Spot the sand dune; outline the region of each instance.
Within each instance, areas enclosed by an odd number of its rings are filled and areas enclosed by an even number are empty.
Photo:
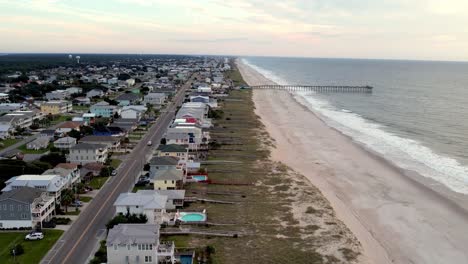
[[[272,151],[273,159],[284,163],[305,176],[322,191],[326,198],[330,201],[338,216],[352,231],[362,244],[364,257],[361,261],[380,264],[389,263],[435,263],[440,264],[457,263],[468,263],[468,236],[466,232],[468,225],[468,216],[465,209],[459,206],[442,193],[438,192],[415,180],[380,157],[371,153],[339,132],[329,127],[308,108],[293,98],[292,94],[282,91],[263,91],[255,90],[254,95],[256,111],[272,137],[276,142],[276,148]],[[238,61],[239,68],[244,78],[251,85],[272,83],[269,80],[251,68]]]

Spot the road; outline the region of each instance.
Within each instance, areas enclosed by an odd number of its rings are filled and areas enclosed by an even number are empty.
[[[195,75],[181,87],[175,96],[173,101],[160,116],[138,144],[135,147],[133,151],[121,165],[118,174],[110,179],[103,187],[85,210],[80,215],[76,221],[62,236],[42,260],[41,264],[83,264],[93,252],[97,243],[105,232],[105,224],[112,218],[115,213],[113,205],[120,193],[128,192],[133,187],[138,174],[142,169],[146,159],[153,153],[154,147],[147,146],[147,142],[150,140],[158,145],[167,128],[171,123],[177,109],[184,101],[185,92],[196,75]]]
[[[40,133],[38,133],[31,136],[27,137],[16,143],[12,145],[1,150],[0,151],[0,156],[1,156],[8,152],[8,151],[16,149],[30,142],[39,137]],[[60,125],[64,123],[65,122],[62,122],[47,128],[45,129],[54,129],[54,130]]]

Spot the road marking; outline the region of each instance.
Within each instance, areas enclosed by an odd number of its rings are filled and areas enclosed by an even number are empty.
[[[117,184],[116,186],[108,196],[106,200],[102,203],[95,215],[86,227],[78,239],[65,257],[61,263],[65,263],[81,241],[93,223],[96,219],[98,215],[102,210],[105,204],[107,204],[111,197],[116,191],[130,172],[130,171],[135,164],[137,160],[134,160],[128,168],[124,175]],[[156,134],[157,134],[159,130],[163,129],[162,123],[166,122],[169,118],[169,122],[172,118],[171,115],[166,114],[159,123],[160,126],[156,125],[152,136],[150,133],[145,134],[144,138],[146,139],[148,137],[154,138]],[[171,106],[171,112],[175,112],[176,106],[182,103],[183,98],[176,98],[185,93],[186,88],[180,91],[176,96],[175,100],[175,104]],[[140,156],[135,152],[133,152],[137,146],[141,148],[145,146],[138,146],[143,145],[143,141],[141,139],[140,142],[136,145],[131,154],[126,157],[130,158],[133,156]],[[50,263],[56,256],[59,251],[63,247],[64,243],[58,248],[52,250],[57,252],[46,262]],[[161,115],[156,119],[158,120]],[[152,152],[149,154],[153,154]]]
[[[121,184],[126,178],[131,170],[127,170],[127,171],[121,179],[118,184],[108,196],[107,198],[96,213],[85,229],[82,233],[80,237],[76,240],[74,245],[65,257],[62,263],[66,263],[66,261],[70,256],[73,252],[78,244],[83,238],[85,234],[86,234],[93,223],[99,214],[102,210],[104,206],[109,200],[111,197],[116,191]],[[133,162],[129,168],[130,169],[133,167],[136,161],[133,161]],[[55,253],[51,259],[51,260],[55,257],[58,252],[56,254]]]

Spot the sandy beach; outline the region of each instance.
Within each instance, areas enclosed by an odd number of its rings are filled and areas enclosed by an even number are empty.
[[[272,159],[282,162],[303,175],[314,185],[318,187],[331,204],[339,219],[345,223],[361,243],[363,250],[362,262],[382,264],[389,263],[429,263],[433,264],[468,263],[468,236],[466,232],[468,225],[468,215],[465,209],[444,195],[413,179],[380,157],[371,153],[339,132],[328,126],[316,115],[286,91],[255,90],[253,94],[256,110],[270,135],[275,141],[275,147],[272,151]],[[237,61],[239,69],[244,79],[250,85],[273,83],[248,66]]]

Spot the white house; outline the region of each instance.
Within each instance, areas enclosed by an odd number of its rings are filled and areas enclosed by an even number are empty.
[[[58,175],[23,175],[17,176],[11,178],[5,182],[6,186],[2,190],[2,192],[9,191],[21,188],[26,186],[38,189],[42,191],[46,191],[49,195],[54,197],[57,202],[60,202],[60,198],[61,192],[67,185],[67,180]]]
[[[128,214],[126,213],[135,214],[142,214],[146,215],[148,219],[148,223],[152,224],[156,223],[161,224],[163,221],[163,217],[166,211],[167,196],[159,194],[153,191],[147,192],[138,191],[137,193],[124,193],[120,194],[114,204],[115,209],[117,214]]]
[[[146,111],[146,107],[142,108],[132,107],[124,107],[121,112],[121,118],[126,119],[133,119],[140,120]]]
[[[57,139],[54,143],[54,147],[58,148],[59,149],[69,149],[74,146],[75,146],[77,141],[76,138],[70,137],[64,137]]]
[[[110,229],[106,240],[107,254],[107,264],[124,264],[151,263],[155,264],[162,263],[175,263],[174,251],[175,247],[173,242],[160,243],[159,238],[159,225],[153,224],[119,224]]]
[[[3,192],[0,196],[0,228],[10,229],[11,228],[34,228],[39,222],[39,224],[44,221],[49,221],[55,208],[55,201],[54,197],[48,195],[46,191],[26,186],[8,191]]]
[[[90,98],[95,97],[101,97],[105,94],[104,93],[102,90],[98,89],[94,89],[92,90],[91,90],[86,93],[86,97]]]
[[[148,94],[144,96],[144,102],[143,100],[144,105],[149,104],[153,105],[154,107],[159,108],[164,104],[167,98],[167,95],[164,93],[148,93]]]
[[[48,137],[39,137],[34,140],[26,144],[26,148],[29,150],[38,150],[47,148],[50,142],[50,138]]]
[[[105,163],[108,156],[108,149],[106,145],[102,144],[96,144],[80,143],[70,148],[70,152],[68,156],[68,161],[72,163],[76,163],[82,165],[89,163],[95,162],[100,163]]]

